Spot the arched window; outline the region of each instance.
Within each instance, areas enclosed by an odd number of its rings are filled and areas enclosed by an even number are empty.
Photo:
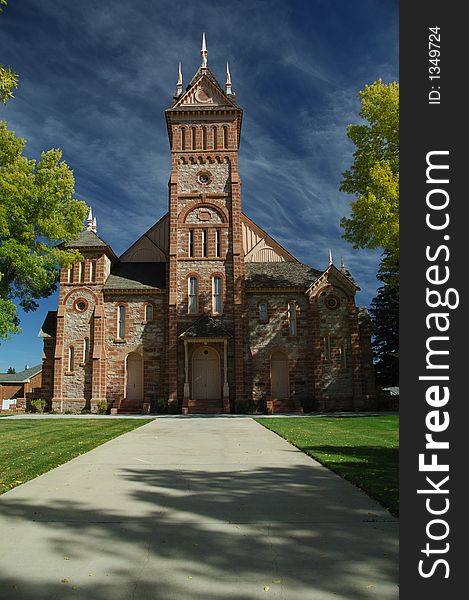
[[[87,337],[84,338],[83,349],[83,362],[86,363],[89,361],[89,351],[90,347],[89,342],[89,338]]]
[[[189,229],[189,257],[193,257],[194,255],[194,229]]]
[[[192,144],[192,150],[196,150],[196,128],[194,127],[191,128]]]
[[[218,276],[214,276],[212,280],[212,310],[214,314],[221,314],[223,306],[222,305],[222,277]]]
[[[226,150],[228,147],[228,128],[229,127],[225,126],[223,128],[223,146]]]
[[[221,233],[220,229],[216,229],[215,236],[216,256],[216,257],[220,257],[221,255]]]
[[[208,254],[208,233],[207,229],[203,229],[202,232],[202,256],[207,258]]]
[[[93,259],[90,263],[90,276],[89,278],[90,282],[95,282],[96,280],[96,261],[94,260]]]
[[[74,370],[75,354],[73,345],[69,347],[68,356],[68,370],[69,372],[73,372]]]
[[[125,334],[125,306],[120,304],[117,308],[117,336],[119,339],[123,339]]]
[[[196,276],[191,276],[188,280],[188,314],[194,314],[198,313],[199,309],[198,290],[198,280]]]
[[[181,131],[181,148],[183,151],[186,150],[186,132],[184,127],[182,127],[180,131]]]
[[[67,279],[68,283],[73,283],[74,273],[74,268],[72,264],[72,267],[68,269],[68,274]]]
[[[207,148],[207,129],[208,128],[204,127],[202,129],[202,146],[205,151]]]
[[[213,147],[215,150],[218,146],[218,134],[217,136],[218,131],[216,126],[214,126],[213,129]]]
[[[331,350],[330,335],[328,334],[323,337],[323,353],[326,360],[330,360],[331,358]]]
[[[347,342],[343,341],[340,346],[340,353],[341,367],[343,368],[347,368],[348,366],[348,359]]]
[[[297,332],[296,306],[295,302],[289,302],[288,307],[289,332],[290,337],[291,336],[295,336]]]
[[[85,263],[84,261],[80,261],[82,262],[78,263],[78,281],[82,283],[83,281],[84,283],[84,278],[85,272],[84,274],[85,268]]]
[[[263,301],[259,303],[258,308],[259,315],[258,317],[260,322],[267,322],[268,320],[268,309],[267,302]]]
[[[148,322],[153,320],[153,305],[149,303],[148,302],[145,306],[145,321],[147,321]]]

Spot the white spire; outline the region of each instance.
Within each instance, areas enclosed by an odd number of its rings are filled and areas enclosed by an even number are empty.
[[[203,32],[202,39],[201,57],[202,57],[201,67],[203,68],[207,68],[207,61],[208,53],[206,45],[205,32]]]
[[[329,262],[328,266],[331,266],[333,264],[333,260],[332,253],[331,249],[329,249]]]
[[[182,71],[181,62],[179,62],[178,74],[177,87],[177,96],[180,96],[182,92],[183,82]]]
[[[87,223],[86,231],[92,231],[93,221],[92,209],[90,206],[87,219],[86,223]]]
[[[92,231],[95,233],[97,233],[97,221],[96,217],[93,218]]]
[[[232,88],[231,77],[229,69],[229,65],[227,61],[226,66],[226,93],[228,94],[232,94]]]

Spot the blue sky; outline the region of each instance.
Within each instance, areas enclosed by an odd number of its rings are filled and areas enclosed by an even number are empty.
[[[353,249],[341,237],[340,218],[348,214],[351,198],[338,191],[342,172],[350,166],[354,148],[346,136],[346,124],[357,121],[360,106],[357,92],[380,77],[386,82],[398,80],[398,1],[394,0],[316,0],[293,1],[239,0],[177,3],[165,0],[81,0],[77,3],[66,0],[12,0],[0,19],[0,64],[13,67],[20,75],[20,87],[5,108],[0,108],[0,118],[28,142],[25,153],[37,159],[41,151],[58,146],[76,176],[76,196],[91,205],[98,221],[98,233],[120,254],[166,212],[170,163],[164,109],[170,106],[176,86],[178,60],[182,62],[184,85],[189,82],[200,63],[201,32],[206,31],[209,67],[222,84],[228,59],[238,103],[244,110],[240,159],[243,211],[298,258],[316,268],[326,268],[329,247],[338,266],[341,255],[362,289],[356,302],[367,306],[376,293],[379,252]],[[37,313],[21,314],[23,333],[0,345],[0,373],[12,365],[18,370],[41,361],[41,341],[37,335],[47,311],[56,309],[56,295],[41,302]]]

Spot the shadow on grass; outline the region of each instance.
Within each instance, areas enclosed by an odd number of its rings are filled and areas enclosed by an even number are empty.
[[[302,446],[301,450],[359,487],[379,502],[397,517],[399,513],[399,473],[398,469],[399,457],[399,450],[395,448],[388,448],[358,445],[354,446],[320,445],[313,445],[309,446]]]

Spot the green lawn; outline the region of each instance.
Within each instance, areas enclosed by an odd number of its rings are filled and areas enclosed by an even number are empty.
[[[110,419],[97,420],[89,419],[61,419],[21,420],[1,419],[0,424],[0,494],[78,456],[115,437],[148,423],[148,419]]]
[[[259,423],[283,437],[301,450],[362,489],[397,516],[399,508],[398,473],[399,417],[395,415],[381,416],[266,418],[256,419]]]

